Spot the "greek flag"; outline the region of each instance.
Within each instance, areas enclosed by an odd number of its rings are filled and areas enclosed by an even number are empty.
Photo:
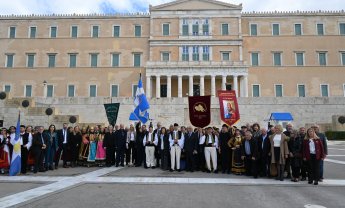
[[[19,112],[18,119],[16,129],[15,137],[14,141],[11,141],[13,148],[11,164],[10,165],[9,176],[14,176],[20,173],[21,171],[21,153],[20,134],[20,114]]]
[[[129,120],[139,120],[143,123],[146,123],[149,119],[149,114],[147,111],[150,107],[145,94],[144,91],[141,77],[141,73],[139,78],[138,85],[134,102],[134,109],[130,116]]]

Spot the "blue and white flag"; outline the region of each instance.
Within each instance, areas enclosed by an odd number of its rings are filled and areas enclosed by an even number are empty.
[[[134,109],[129,118],[131,120],[139,120],[143,123],[146,123],[149,119],[149,114],[147,111],[150,107],[145,94],[144,91],[141,77],[141,73],[139,78],[138,85],[134,102]]]
[[[10,166],[9,175],[10,176],[14,176],[20,173],[21,171],[21,153],[20,134],[20,114],[19,112],[18,119],[16,128],[15,137],[13,141],[11,141],[11,142],[13,146],[12,158]]]

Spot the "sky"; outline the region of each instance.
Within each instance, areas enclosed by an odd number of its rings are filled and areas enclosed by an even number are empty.
[[[0,15],[21,14],[92,14],[96,13],[101,14],[121,13],[134,12],[148,12],[150,3],[153,6],[172,1],[173,0],[0,0]],[[306,11],[329,10],[345,10],[345,0],[221,0],[221,1],[234,4],[243,4],[243,11]]]

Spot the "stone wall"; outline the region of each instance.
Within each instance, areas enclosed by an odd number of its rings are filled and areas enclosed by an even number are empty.
[[[133,98],[111,98],[107,97],[89,98],[44,98],[38,97],[30,99],[30,105],[27,109],[19,106],[23,98],[8,98],[4,100],[0,100],[0,120],[4,120],[4,126],[15,125],[19,108],[21,111],[21,119],[23,124],[37,125],[42,124],[47,127],[49,123],[54,123],[60,128],[63,122],[68,122],[70,116],[77,116],[77,123],[84,125],[90,123],[98,123],[104,125],[108,125],[103,103],[120,102],[120,109],[117,123],[129,124],[129,115],[133,108]],[[248,123],[258,122],[261,126],[267,126],[267,121],[271,112],[290,112],[294,117],[293,125],[297,127],[315,123],[322,124],[326,129],[339,127],[336,122],[332,122],[332,116],[337,115],[345,115],[345,97],[319,98],[299,98],[285,97],[281,98],[261,97],[259,98],[238,98],[241,117],[241,121],[235,125],[239,126]],[[154,98],[149,100],[151,106],[150,115],[154,124],[159,121],[166,126],[175,122],[182,124],[189,125],[188,102],[188,98]],[[210,125],[215,126],[220,126],[219,105],[218,98],[212,98],[211,111],[212,116]],[[45,115],[45,109],[49,107],[53,109],[53,115],[49,116]]]

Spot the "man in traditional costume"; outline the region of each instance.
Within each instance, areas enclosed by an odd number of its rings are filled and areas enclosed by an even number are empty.
[[[150,125],[149,130],[144,137],[143,142],[144,147],[145,146],[146,164],[145,168],[150,168],[154,169],[156,165],[155,162],[155,154],[154,156],[155,150],[155,146],[157,146],[158,142],[158,141],[153,132],[153,127],[151,126]]]
[[[212,161],[213,171],[214,173],[218,173],[217,164],[217,154],[218,142],[218,138],[213,132],[213,131],[212,127],[208,127],[205,135],[201,137],[199,144],[204,144],[205,146],[205,158],[208,170],[207,171],[209,174],[212,170],[211,165],[211,159]]]
[[[171,167],[170,171],[172,172],[172,171],[176,170],[180,172],[181,171],[180,166],[180,164],[181,152],[184,146],[184,139],[185,141],[184,134],[183,135],[181,131],[178,130],[179,125],[176,122],[174,125],[174,129],[173,131],[169,133],[170,148],[171,160]]]

